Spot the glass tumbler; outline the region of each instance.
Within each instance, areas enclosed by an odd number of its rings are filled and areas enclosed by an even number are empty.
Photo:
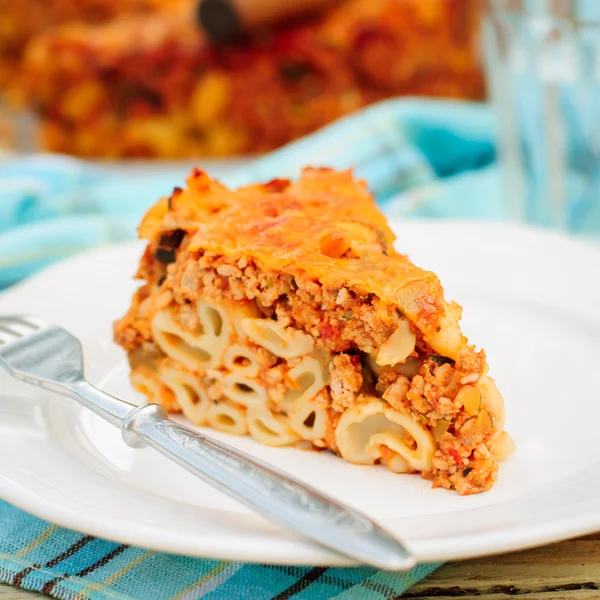
[[[484,52],[490,96],[498,117],[498,147],[507,203],[514,218],[545,227],[564,230],[581,235],[600,235],[600,0],[486,0],[483,29]]]

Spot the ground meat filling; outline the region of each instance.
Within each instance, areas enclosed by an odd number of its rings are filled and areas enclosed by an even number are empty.
[[[276,318],[283,327],[291,325],[310,334],[331,352],[359,351],[371,355],[396,329],[403,318],[394,307],[385,307],[378,298],[368,294],[360,296],[347,289],[326,289],[317,282],[303,278],[301,273],[296,275],[263,272],[253,263],[244,257],[236,261],[209,253],[200,254],[196,253],[188,254],[183,249],[178,264],[182,264],[183,268],[174,269],[169,265],[165,285],[171,288],[176,302],[194,301],[201,295],[216,301],[224,299],[243,300],[254,300],[265,317]]]
[[[362,366],[360,356],[342,353],[333,357],[329,365],[330,377],[330,383],[331,405],[334,410],[341,412],[354,404],[363,384]]]
[[[186,250],[187,237],[162,237],[162,247],[176,253],[176,258],[156,252],[157,248],[146,251],[137,276],[147,281],[138,291],[128,315],[114,327],[117,341],[128,350],[133,364],[155,359],[160,352],[152,343],[148,317],[153,311],[170,303],[178,307],[178,320],[189,331],[198,327],[193,302],[201,297],[215,301],[253,301],[265,317],[276,319],[283,327],[292,327],[310,334],[315,340],[317,350],[327,356],[329,375],[328,386],[319,394],[319,402],[328,408],[332,423],[336,423],[343,411],[354,405],[361,394],[376,394],[392,407],[424,425],[430,430],[439,447],[433,457],[434,472],[423,474],[437,486],[456,489],[463,494],[489,489],[494,482],[497,468],[490,450],[493,428],[489,413],[484,409],[475,414],[464,405],[462,389],[476,382],[485,369],[486,359],[484,352],[467,346],[455,361],[434,354],[417,331],[416,348],[404,363],[388,367],[377,367],[373,359],[380,347],[398,327],[404,318],[396,308],[386,306],[374,295],[359,295],[348,289],[326,289],[320,283],[295,275],[264,272],[248,258],[235,259],[208,253],[191,253]],[[288,366],[263,349],[261,377],[267,386],[272,406],[277,407],[286,389]],[[318,442],[335,451],[334,426],[330,424],[327,436]],[[213,387],[211,395],[220,391]]]
[[[460,380],[462,376],[460,372],[448,363],[440,365],[428,358],[423,363],[417,375],[413,377],[410,387],[406,394],[406,401],[413,410],[430,418],[437,419],[446,418],[451,419],[455,417],[460,409],[455,400],[461,385]]]

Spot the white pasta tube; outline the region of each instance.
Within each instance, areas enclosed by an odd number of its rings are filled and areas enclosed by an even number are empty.
[[[240,344],[235,344],[227,348],[223,356],[223,363],[226,368],[242,376],[255,377],[258,375],[260,365],[255,353],[249,348]]]
[[[439,324],[434,332],[424,338],[436,353],[456,360],[461,350],[465,347],[466,339],[462,334],[459,325],[459,321],[461,313],[460,307],[453,303],[444,303],[445,307],[445,313],[440,319]]]
[[[325,408],[318,406],[312,398],[305,397],[295,401],[288,410],[288,416],[292,427],[304,440],[311,440],[322,439],[325,437],[328,418],[327,412]]]
[[[131,375],[131,383],[135,389],[146,396],[148,400],[160,403],[161,397],[161,386],[160,382],[150,377],[148,377],[139,372],[134,371]]]
[[[246,435],[248,431],[245,408],[226,401],[215,403],[212,404],[207,412],[207,420],[209,425],[215,429],[234,435]]]
[[[403,362],[389,367],[394,371],[409,378],[410,379],[417,374],[421,365],[421,359],[417,357],[409,357]],[[367,364],[373,373],[378,377],[379,377],[384,370],[382,366],[377,364],[377,363],[371,356],[367,356],[366,359]]]
[[[266,408],[268,400],[267,390],[255,380],[239,375],[236,372],[223,376],[222,383],[223,394],[229,399],[248,408]]]
[[[194,334],[184,330],[174,319],[172,313],[168,310],[158,311],[152,320],[152,328],[154,339],[163,352],[192,371],[204,370],[218,366],[221,362],[221,357],[230,337],[230,326],[229,321],[224,310],[213,304],[203,301],[199,301],[196,306],[200,320],[201,328],[200,333]]]
[[[228,307],[228,313],[230,316],[232,323],[233,330],[239,339],[245,339],[247,336],[243,326],[242,325],[242,321],[247,318],[261,318],[261,314],[260,311],[254,302],[248,302],[244,304],[235,303]]]
[[[190,333],[185,331],[177,324],[168,310],[164,310],[156,313],[152,321],[152,329],[155,342],[165,354],[177,361],[190,370],[197,370],[200,368],[204,368],[214,363],[214,356],[209,353],[199,342],[199,336]]]
[[[379,459],[381,463],[385,465],[390,470],[395,473],[409,473],[414,472],[414,470],[405,459],[393,451],[388,449],[386,450],[387,447],[383,445],[377,445],[372,448],[372,454],[375,459]]]
[[[251,435],[260,443],[271,446],[280,446],[292,444],[300,440],[300,436],[292,429],[287,421],[282,415],[274,414],[268,409],[264,408],[248,410],[248,428]]]
[[[223,307],[211,302],[203,300],[196,301],[196,308],[203,331],[200,341],[201,345],[210,353],[214,362],[209,366],[216,366],[220,364],[223,353],[230,341],[231,333],[231,326],[230,319],[227,312]]]
[[[420,424],[414,421],[407,415],[392,409],[384,409],[384,414],[387,419],[401,426],[405,430],[401,432],[394,431],[377,433],[370,438],[367,451],[371,453],[379,451],[377,446],[385,446],[405,460],[411,468],[421,472],[431,471],[433,467],[432,460],[437,445],[430,433]],[[406,433],[413,439],[413,444],[407,444]]]
[[[248,338],[258,345],[268,350],[277,356],[285,359],[299,357],[308,354],[313,350],[314,344],[312,337],[300,331],[290,331],[283,328],[274,320],[260,318],[256,319],[252,318],[246,318],[241,321],[242,327]]]
[[[504,429],[505,417],[504,401],[497,388],[494,380],[487,376],[480,377],[475,386],[481,393],[481,401],[482,407],[488,411],[493,421],[494,437],[498,437]]]
[[[510,436],[506,431],[501,431],[497,438],[492,442],[494,452],[496,456],[497,460],[503,460],[515,451],[516,447],[514,442]]]
[[[321,364],[314,357],[304,357],[301,362],[290,370],[288,374],[290,378],[294,381],[296,387],[286,391],[284,398],[280,405],[285,410],[289,412],[294,405],[314,398],[321,389],[325,386]]]
[[[172,390],[183,413],[194,424],[201,425],[206,422],[206,416],[211,404],[210,400],[207,393],[199,379],[191,373],[189,373],[174,369],[165,369],[160,372],[160,377],[164,384]]]
[[[382,457],[381,446],[385,446],[402,459],[413,469],[427,471],[432,469],[431,459],[436,447],[435,443],[431,435],[424,427],[398,411],[388,408],[380,400],[373,398],[368,401],[359,403],[348,409],[342,414],[335,431],[336,442],[342,457],[350,462],[358,464],[373,464],[375,460]],[[405,443],[407,432],[414,441],[414,448]],[[404,464],[396,458],[394,470],[402,470]]]
[[[386,418],[383,411],[383,403],[379,400],[374,398],[364,402],[360,402],[344,411],[336,427],[335,436],[337,445],[343,458],[355,464],[372,464],[376,461],[372,454],[367,451],[367,447],[372,436],[383,431],[402,431],[401,427]]]
[[[382,365],[394,365],[402,362],[408,358],[415,348],[416,336],[407,319],[403,319],[395,331],[382,345],[378,353],[376,360],[377,364]]]

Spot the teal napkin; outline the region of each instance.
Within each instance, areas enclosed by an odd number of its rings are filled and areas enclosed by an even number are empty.
[[[408,573],[388,573],[365,567],[347,568],[268,566],[182,557],[130,547],[57,527],[0,501],[0,582],[44,592],[63,600],[198,600],[383,600],[397,597],[439,565],[423,563]],[[348,117],[264,157],[219,170],[218,177],[231,186],[279,177],[295,177],[303,165],[351,168],[367,182],[384,211],[391,216],[418,217],[504,217],[504,209],[499,192],[499,178],[494,164],[493,119],[486,105],[439,101],[402,99],[380,103]],[[137,223],[150,204],[182,183],[190,167],[175,165],[147,169],[137,166],[128,172],[122,168],[95,165],[64,156],[36,155],[0,161],[0,287],[10,285],[46,265],[85,249],[134,237]]]
[[[258,565],[178,556],[131,547],[66,530],[36,518],[0,501],[0,581],[45,593],[64,600],[331,600],[389,600],[396,597],[437,568],[437,564],[423,564],[406,573],[381,572],[369,567],[340,568]]]
[[[295,177],[304,165],[353,168],[358,176],[366,179],[385,212],[397,216],[467,217],[471,215],[503,216],[495,167],[482,173],[481,168],[492,165],[494,158],[494,132],[492,115],[486,105],[446,101],[401,99],[383,102],[356,113],[264,157],[228,168],[221,166],[216,173],[227,185],[236,186],[277,177]],[[134,167],[133,174],[125,169],[88,163],[64,156],[41,154],[0,161],[0,287],[6,287],[50,263],[85,249],[135,236],[135,227],[146,209],[162,195],[169,194],[174,186],[182,184],[191,166]]]

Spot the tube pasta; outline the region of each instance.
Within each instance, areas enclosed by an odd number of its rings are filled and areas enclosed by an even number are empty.
[[[222,384],[223,394],[231,400],[248,408],[266,408],[268,399],[266,388],[254,380],[246,377],[241,376],[236,373],[231,373],[222,378]]]
[[[514,442],[510,436],[506,431],[501,431],[498,436],[494,441],[494,449],[496,453],[498,460],[503,460],[515,451],[516,447]]]
[[[194,424],[201,425],[205,423],[208,410],[211,406],[211,402],[205,389],[197,377],[192,374],[174,369],[166,369],[160,372],[160,377],[164,384],[170,388],[175,396],[185,416]]]
[[[372,464],[383,455],[379,446],[385,446],[405,461],[411,468],[422,471],[432,470],[432,456],[437,447],[430,433],[407,416],[384,405],[380,400],[373,398],[365,402],[362,402],[348,409],[342,414],[335,431],[336,442],[343,458],[357,464]],[[403,439],[407,432],[415,441],[415,449],[409,447]],[[396,460],[395,468],[402,468],[402,463]]]
[[[321,374],[323,378],[324,385],[330,385],[330,375],[329,366],[332,360],[333,356],[332,352],[326,349],[321,346],[317,346],[311,355],[319,364]]]
[[[242,407],[229,402],[218,402],[211,405],[208,410],[206,416],[208,424],[215,429],[234,435],[246,435],[248,431],[246,416],[246,410]]]
[[[138,371],[134,371],[131,376],[131,383],[135,389],[145,395],[149,403],[156,403],[162,406],[168,411],[178,412],[180,408],[174,393],[171,389],[163,384],[157,376],[151,376],[145,373]]]
[[[407,462],[413,470],[425,472],[433,470],[432,458],[436,448],[436,444],[431,435],[423,426],[413,420],[407,415],[392,409],[384,409],[384,414],[387,419],[401,426],[405,430],[401,432],[381,432],[374,435],[370,438],[367,451],[373,454],[378,446],[386,446]],[[405,431],[411,436],[414,442],[414,448],[407,444]]]
[[[256,344],[268,350],[278,357],[288,359],[302,356],[309,353],[313,350],[314,344],[312,337],[298,330],[291,332],[283,328],[273,320],[261,318],[257,319],[246,318],[241,321],[242,327],[248,337]]]
[[[466,339],[462,334],[458,323],[462,312],[458,305],[451,303],[445,303],[445,313],[440,319],[439,326],[434,333],[424,337],[436,353],[456,360],[459,353],[466,343]]]
[[[402,362],[407,359],[414,349],[416,341],[416,335],[412,329],[408,320],[403,319],[393,334],[384,342],[379,351],[376,360],[379,365],[394,365]]]
[[[233,304],[228,308],[234,332],[240,340],[244,340],[247,336],[243,326],[242,325],[242,321],[247,318],[261,318],[261,314],[260,311],[254,302],[249,302],[245,304]]]
[[[481,393],[481,404],[491,415],[493,422],[495,436],[499,436],[504,428],[505,416],[504,402],[499,392],[493,379],[487,376],[480,377],[475,386]]]
[[[421,365],[421,359],[417,357],[408,357],[405,361],[389,367],[394,371],[410,378],[417,374]],[[378,364],[371,356],[366,356],[366,363],[374,374],[378,377],[384,372],[383,366]]]
[[[145,395],[150,400],[160,403],[161,393],[161,383],[155,379],[144,375],[138,371],[134,371],[131,375],[130,379],[134,389]]]
[[[174,320],[169,311],[164,310],[156,313],[152,321],[152,329],[154,340],[163,352],[191,370],[197,370],[199,366],[211,364],[212,355],[198,344],[198,337],[183,330]]]
[[[289,377],[296,383],[297,387],[290,389],[285,393],[284,398],[280,405],[285,410],[290,411],[293,405],[312,399],[325,385],[324,381],[323,372],[319,361],[312,357],[305,357],[301,362],[289,371]]]
[[[229,319],[223,309],[205,301],[199,301],[196,306],[201,324],[201,333],[193,334],[184,330],[174,319],[172,313],[168,310],[158,311],[152,320],[152,330],[155,342],[166,354],[192,371],[217,367],[220,363],[223,352],[229,341],[230,333]]]
[[[398,454],[393,451],[388,449],[386,445],[376,445],[372,448],[372,452],[375,459],[379,459],[382,464],[395,473],[408,473],[413,472],[413,470],[407,461]]]
[[[271,446],[279,446],[292,444],[302,439],[290,426],[286,419],[282,415],[274,414],[269,409],[263,408],[261,409],[249,409],[247,420],[249,432],[260,443]]]
[[[259,370],[259,362],[254,352],[249,348],[240,344],[236,344],[228,347],[223,356],[223,364],[227,369],[240,375],[251,377],[257,377]]]
[[[223,307],[216,304],[202,300],[196,302],[196,309],[203,329],[203,333],[201,337],[201,344],[214,358],[214,363],[208,366],[215,366],[220,363],[222,355],[230,340],[231,332],[231,326],[230,319],[227,312]]]
[[[288,411],[288,416],[292,427],[303,439],[310,440],[323,439],[326,434],[326,430],[328,419],[327,411],[322,407],[317,405],[315,401],[311,398],[306,397],[294,402]]]
[[[393,431],[401,431],[400,426],[387,420],[383,412],[383,403],[375,398],[365,402],[361,402],[344,411],[336,427],[335,436],[337,445],[343,458],[355,464],[373,464],[376,459],[366,450],[371,436],[386,429]]]

